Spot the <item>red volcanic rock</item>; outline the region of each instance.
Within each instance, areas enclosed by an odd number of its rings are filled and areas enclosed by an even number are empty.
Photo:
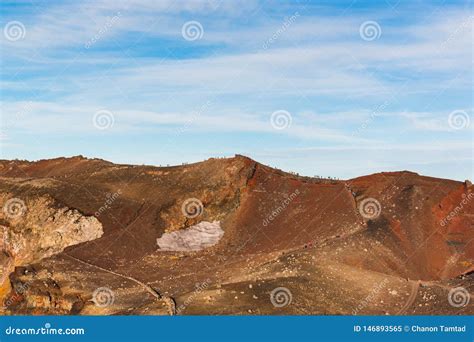
[[[33,249],[20,249],[14,253],[28,257],[15,259],[16,269],[3,270],[5,284],[0,294],[6,304],[7,313],[62,314],[397,314],[474,314],[469,292],[473,282],[474,239],[473,220],[474,194],[472,184],[421,176],[411,172],[385,172],[344,181],[302,177],[265,166],[243,156],[170,167],[119,165],[102,160],[78,157],[37,161],[0,161],[0,196],[4,210],[0,223],[6,232]],[[165,234],[180,231],[204,222],[219,221],[224,232],[217,244],[199,251],[162,251],[156,242]],[[460,306],[452,304],[452,289],[465,288],[461,296],[467,302]],[[13,208],[8,217],[7,201],[13,198],[25,204],[24,213]],[[56,224],[65,225],[73,229],[68,236],[57,237]],[[13,252],[3,243],[4,265]],[[91,231],[79,230],[87,220],[93,223]]]

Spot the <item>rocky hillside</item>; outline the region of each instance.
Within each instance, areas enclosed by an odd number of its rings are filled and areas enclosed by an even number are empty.
[[[425,177],[409,172],[381,173],[344,181],[301,177],[265,166],[243,156],[172,167],[120,165],[97,159],[79,157],[37,161],[0,161],[0,224],[2,247],[1,297],[3,314],[375,314],[473,314],[474,266],[474,193],[471,183]]]

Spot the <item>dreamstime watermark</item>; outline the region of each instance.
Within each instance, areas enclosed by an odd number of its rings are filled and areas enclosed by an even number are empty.
[[[103,205],[95,212],[94,216],[97,217],[98,217],[106,211],[111,208],[111,206],[115,201],[122,193],[121,189],[117,190],[119,191],[113,193],[109,193],[106,195],[106,199]]]
[[[262,48],[265,50],[276,41],[280,38],[280,36],[286,32],[289,27],[293,24],[300,15],[297,11],[290,17],[285,17],[282,25],[274,32],[270,38],[269,38],[263,43]]]
[[[361,38],[366,41],[372,41],[377,39],[380,38],[381,34],[382,34],[382,30],[379,24],[375,21],[365,21],[360,25],[359,29],[359,33]]]
[[[110,288],[106,287],[99,287],[93,292],[92,299],[95,305],[102,308],[105,307],[109,306],[113,304],[115,300],[115,297],[114,293]]]
[[[12,117],[5,118],[3,122],[3,126],[5,127],[9,127],[14,126],[15,123],[21,120],[24,120],[26,115],[33,109],[33,102],[31,101],[26,101],[21,104],[21,108],[19,108]]]
[[[222,1],[223,0],[207,0],[207,1],[209,4],[212,10],[215,10],[221,5]]]
[[[457,27],[449,36],[440,46],[439,50],[443,50],[450,42],[454,40],[456,36],[461,35],[459,34],[464,33],[465,30],[469,30],[474,20],[474,15],[472,15],[467,17],[467,19],[463,20],[460,25],[457,26]]]
[[[381,211],[381,205],[379,201],[374,198],[367,198],[363,200],[362,200],[359,205],[359,211],[362,216],[367,219],[371,220],[375,219],[380,215]]]
[[[194,41],[202,39],[204,34],[204,29],[201,23],[197,21],[189,21],[185,23],[184,23],[181,30],[182,36],[185,40],[190,41]]]
[[[195,286],[195,289],[189,297],[187,297],[183,304],[179,305],[179,306],[176,310],[176,314],[179,314],[184,311],[186,307],[190,305],[196,298],[199,294],[208,288],[211,281],[209,278],[203,282],[199,284],[198,282]]]
[[[94,127],[100,130],[105,130],[110,128],[114,126],[115,120],[113,113],[107,110],[98,110],[94,115],[92,119],[92,120]]]
[[[284,307],[291,304],[292,300],[292,295],[291,291],[287,288],[285,287],[278,287],[274,289],[273,289],[270,294],[270,300],[273,306],[279,308]]]
[[[288,111],[284,110],[280,110],[273,112],[271,115],[270,122],[273,128],[277,130],[283,130],[290,127],[292,122],[292,117],[290,113]]]
[[[379,294],[382,290],[388,283],[388,279],[384,278],[382,282],[377,284],[363,300],[358,304],[356,308],[353,309],[352,314],[356,315],[362,310],[370,304],[374,302],[377,298]]]
[[[4,27],[4,36],[7,40],[12,42],[20,40],[25,38],[26,34],[26,29],[22,22],[18,21],[9,21]]]
[[[33,101],[28,101],[22,103],[20,108],[12,115],[6,115],[2,120],[2,127],[3,131],[0,131],[0,140],[8,140],[8,133],[4,132],[12,128],[19,122],[26,120],[26,116],[33,108]]]
[[[354,136],[359,134],[369,126],[369,124],[373,122],[376,118],[380,116],[380,113],[384,111],[392,101],[386,100],[385,101],[374,109],[370,114],[369,118],[366,119],[360,126],[358,129],[351,134]]]
[[[456,207],[452,210],[450,212],[446,217],[441,220],[440,220],[439,224],[444,227],[445,226],[456,216],[463,211],[465,207],[474,197],[474,193],[470,192],[469,193],[465,194],[467,193],[462,194],[462,199]]]
[[[272,210],[271,214],[262,221],[263,226],[266,226],[284,211],[289,205],[300,193],[301,192],[297,189],[292,193],[284,200],[283,200],[279,206]]]
[[[112,27],[118,20],[122,15],[118,10],[117,14],[112,17],[107,17],[105,24],[103,25],[91,39],[84,44],[84,48],[88,49],[102,38]]]
[[[465,288],[461,287],[457,287],[451,289],[448,294],[448,301],[451,306],[458,308],[467,306],[470,301],[470,294]]]
[[[25,213],[27,209],[26,205],[24,201],[18,198],[12,198],[8,200],[4,204],[3,208],[3,212],[7,218],[14,219],[18,218],[25,214]]]
[[[469,127],[470,125],[470,118],[469,114],[465,111],[461,110],[455,110],[449,114],[448,121],[449,126],[453,129],[458,130],[464,129]]]
[[[36,328],[17,328],[10,326],[5,329],[5,334],[8,335],[85,335],[85,328],[53,328],[50,323],[45,323],[44,327]]]
[[[204,113],[208,111],[212,104],[211,100],[207,100],[206,102],[195,111],[193,111],[191,116],[183,125],[183,126],[177,128],[176,130],[176,134],[181,134],[189,130],[193,123],[197,121]]]
[[[181,210],[184,216],[188,218],[195,218],[201,215],[203,212],[204,207],[202,202],[199,199],[195,198],[188,198],[182,203]]]
[[[5,309],[9,307],[14,304],[21,302],[23,299],[24,295],[28,290],[30,286],[29,283],[20,283],[19,285],[15,285],[14,289],[14,293],[5,300],[3,304]]]

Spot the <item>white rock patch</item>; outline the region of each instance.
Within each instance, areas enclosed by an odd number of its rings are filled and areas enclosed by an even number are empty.
[[[210,222],[204,221],[183,230],[168,233],[164,233],[161,237],[157,239],[157,243],[160,250],[167,251],[198,251],[212,246],[218,243],[218,242],[224,234],[224,232],[221,228],[220,221],[216,221]]]

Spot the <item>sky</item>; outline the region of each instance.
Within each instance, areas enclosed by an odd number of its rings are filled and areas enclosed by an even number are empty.
[[[473,32],[474,14],[471,1],[226,1],[216,0],[182,1],[108,0],[86,1],[3,1],[0,5],[1,81],[0,153],[2,159],[39,159],[79,155],[130,164],[171,165],[242,154],[268,165],[309,176],[329,176],[345,179],[383,171],[408,170],[431,176],[460,180],[473,179]]]

